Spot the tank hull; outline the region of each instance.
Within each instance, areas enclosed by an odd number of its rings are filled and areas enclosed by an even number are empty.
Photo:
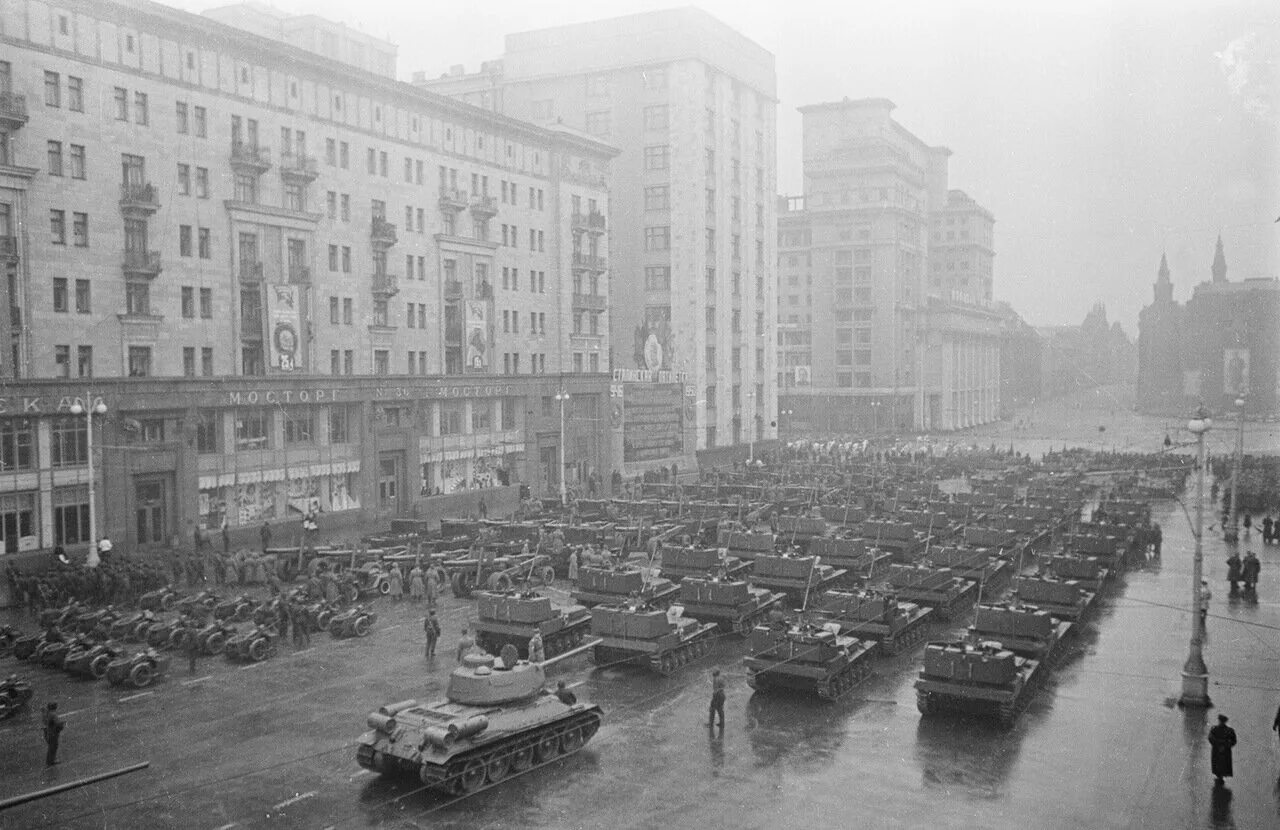
[[[795,637],[789,632],[777,632],[763,626],[752,632],[752,653],[743,658],[748,672],[748,686],[757,691],[788,690],[815,695],[824,700],[836,700],[844,696],[871,674],[871,666],[879,644],[872,641],[846,638],[826,643],[815,643],[803,636]]]
[[[767,592],[761,596],[753,596],[745,602],[734,604],[719,604],[707,602],[691,602],[682,600],[680,604],[688,616],[701,621],[717,624],[721,633],[746,635],[758,624],[764,620],[770,610],[781,605],[785,595],[777,592]]]
[[[674,633],[651,639],[607,635],[599,637],[600,643],[592,649],[592,660],[599,666],[627,663],[643,666],[662,675],[670,675],[683,666],[706,655],[714,645],[717,626],[713,623],[702,623],[686,632]]]
[[[569,619],[559,617],[538,623],[522,623],[480,618],[474,624],[478,646],[493,654],[498,654],[505,645],[512,644],[517,648],[522,659],[528,659],[528,646],[535,633],[542,635],[545,657],[550,658],[570,650],[583,642],[590,626],[590,617],[586,612]]]
[[[570,594],[573,601],[584,606],[591,607],[602,604],[616,604],[624,602],[630,598],[630,594],[614,593],[601,590],[591,590],[579,589]],[[661,608],[668,607],[679,596],[679,585],[671,584],[657,589],[652,593],[644,595],[645,602],[652,607]]]

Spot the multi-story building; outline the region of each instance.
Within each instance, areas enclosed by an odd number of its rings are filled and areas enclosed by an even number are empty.
[[[7,279],[1,281],[7,406],[0,414],[0,533],[5,551],[87,542],[91,529],[60,524],[55,517],[86,504],[88,477],[85,418],[69,414],[73,398],[105,401],[101,481],[111,483],[98,526],[120,541],[145,544],[188,536],[194,524],[242,526],[298,517],[309,497],[342,518],[433,509],[428,496],[508,480],[554,494],[563,476],[610,471],[606,284],[594,277],[579,284],[575,264],[584,237],[598,262],[608,258],[606,172],[616,148],[563,127],[541,127],[464,104],[286,43],[143,0],[68,0],[55,8],[34,0],[0,4],[0,250]],[[168,386],[155,378],[195,378]]]
[[[684,8],[509,35],[502,61],[488,61],[480,73],[468,75],[455,71],[437,80],[417,79],[427,88],[537,122],[562,122],[617,145],[621,152],[612,167],[611,282],[612,346],[622,408],[624,460],[629,473],[698,450],[774,436],[775,378],[775,75],[773,55],[697,8]],[[678,410],[681,393],[685,400],[683,424],[654,423],[650,415]],[[684,392],[654,388],[654,373],[671,371]],[[634,420],[627,417],[628,395],[638,399]],[[672,440],[673,428],[685,434]]]
[[[961,191],[947,191],[948,148],[926,144],[892,119],[893,103],[884,99],[846,100],[802,107],[805,196],[779,200],[779,407],[796,430],[954,429],[998,418],[999,374],[999,315],[989,302],[991,263],[992,215]],[[973,282],[960,280],[961,261],[973,268]],[[938,261],[952,265],[953,270],[931,268]],[[955,237],[961,225],[970,236]]]

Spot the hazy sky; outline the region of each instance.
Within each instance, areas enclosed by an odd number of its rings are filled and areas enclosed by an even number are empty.
[[[1137,311],[1149,300],[1161,252],[1167,250],[1178,300],[1187,298],[1194,283],[1208,279],[1215,237],[1222,232],[1231,279],[1280,275],[1280,161],[1280,97],[1277,93],[1280,18],[1275,1],[1075,0],[1071,3],[934,1],[913,2],[700,0],[697,4],[775,53],[779,95],[779,189],[788,194],[801,189],[799,105],[817,101],[876,96],[894,100],[897,120],[925,141],[952,148],[950,186],[967,191],[996,214],[995,293],[1034,324],[1077,323],[1097,300],[1135,336]],[[659,0],[500,0],[452,4],[390,0],[274,0],[281,11],[318,13],[398,43],[400,78],[422,69],[435,76],[460,62],[472,71],[483,60],[502,56],[504,34],[679,5]],[[203,0],[169,0],[195,12],[219,3]]]

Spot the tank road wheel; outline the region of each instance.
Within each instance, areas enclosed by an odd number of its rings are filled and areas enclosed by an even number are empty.
[[[150,685],[153,679],[153,671],[151,665],[144,662],[134,666],[129,675],[130,680],[135,687],[140,689]]]
[[[358,616],[353,625],[354,634],[358,637],[365,637],[370,633],[371,625],[368,616]]]
[[[248,652],[249,658],[254,662],[261,662],[270,656],[270,643],[264,638],[260,638],[255,640],[249,645]]]
[[[221,631],[215,631],[206,638],[204,645],[204,651],[211,655],[218,655],[222,653],[226,645],[226,637]]]
[[[923,715],[928,715],[933,714],[936,710],[932,697],[929,692],[917,691],[917,707],[919,712]]]
[[[538,761],[544,763],[553,759],[560,754],[560,738],[555,732],[548,731],[539,738],[535,747],[535,755]]]
[[[677,667],[683,667],[690,661],[690,649],[686,647],[681,647],[675,654],[674,656]]]
[[[485,759],[485,767],[486,777],[489,783],[495,784],[505,779],[511,771],[512,757],[508,750],[499,750]]]
[[[486,766],[480,759],[472,759],[464,765],[456,767],[452,771],[451,789],[455,795],[466,795],[477,791],[484,783],[486,775]]]
[[[386,579],[381,579],[377,585],[377,591],[380,595],[385,596],[389,595],[391,591],[390,581]]]
[[[574,726],[563,732],[560,736],[560,745],[561,751],[565,754],[569,754],[576,751],[582,747],[584,742],[582,730],[580,726]]]
[[[168,612],[172,610],[177,600],[176,594],[166,594],[161,597],[159,604],[160,610]]]
[[[92,659],[89,665],[89,671],[95,679],[101,679],[106,676],[107,669],[112,659],[108,654],[101,654]]]
[[[659,672],[665,675],[669,675],[674,672],[676,666],[676,662],[671,654],[665,654],[658,660],[658,668]]]
[[[534,744],[524,743],[512,749],[510,756],[510,772],[518,774],[528,769],[532,766],[534,755]]]

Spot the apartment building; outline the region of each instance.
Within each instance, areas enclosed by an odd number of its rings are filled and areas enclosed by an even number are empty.
[[[8,402],[0,432],[0,492],[25,520],[1,506],[5,551],[87,542],[89,529],[61,533],[51,525],[55,504],[84,504],[88,479],[86,419],[68,414],[73,399],[107,403],[100,430],[148,446],[145,452],[103,452],[100,461],[124,465],[97,471],[121,500],[100,511],[100,529],[125,542],[158,543],[202,524],[239,526],[298,517],[308,498],[353,517],[413,511],[430,495],[509,480],[554,494],[562,477],[612,470],[603,422],[608,402],[608,286],[597,277],[575,278],[575,250],[607,260],[608,169],[617,149],[564,127],[541,127],[469,106],[298,47],[144,0],[68,0],[56,7],[30,0],[0,5],[0,262]],[[151,392],[163,378],[180,379],[169,394],[129,395],[130,382]],[[145,502],[163,519],[144,522],[133,514]],[[43,379],[60,384],[53,398]]]
[[[705,449],[774,437],[776,334],[776,88],[773,55],[700,9],[683,8],[508,35],[503,59],[486,62],[479,73],[466,74],[455,69],[440,79],[415,78],[425,88],[539,123],[563,123],[618,146],[620,153],[611,168],[610,288],[613,362],[624,409],[629,391],[649,402],[665,386],[669,411],[671,386],[681,386],[685,413],[677,427],[667,424],[656,444],[637,435],[624,441],[624,464],[630,473]],[[654,424],[641,418],[645,433],[654,434]],[[670,429],[684,433],[672,442]]]
[[[992,215],[962,192],[947,190],[948,148],[927,144],[892,119],[893,103],[884,99],[846,100],[803,107],[804,196],[779,198],[778,377],[782,418],[795,431],[837,432],[958,428],[994,419],[998,412],[999,370],[999,314],[990,304]],[[971,268],[973,285],[959,280]],[[970,236],[957,240],[959,222]]]

